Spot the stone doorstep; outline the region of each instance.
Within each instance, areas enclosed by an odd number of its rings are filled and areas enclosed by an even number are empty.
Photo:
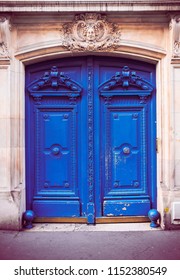
[[[156,228],[152,228],[150,227],[150,223],[131,223],[111,224],[98,224],[94,225],[80,224],[76,224],[56,223],[35,223],[37,224],[33,224],[33,228],[28,230],[26,229],[23,231],[32,232],[47,232],[45,231],[54,232],[90,232],[94,231],[92,232],[104,231],[102,232],[109,231],[153,231],[162,230],[161,227]]]

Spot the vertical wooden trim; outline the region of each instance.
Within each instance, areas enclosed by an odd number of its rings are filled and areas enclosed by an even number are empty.
[[[90,57],[87,62],[88,78],[88,86],[87,90],[88,102],[88,190],[89,202],[87,206],[88,223],[94,223],[95,216],[94,215],[94,164],[94,125],[93,121],[94,113],[94,98],[93,93],[94,95],[93,88],[93,59]]]

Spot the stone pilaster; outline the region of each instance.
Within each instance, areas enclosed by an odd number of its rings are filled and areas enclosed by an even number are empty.
[[[19,77],[19,69],[15,70],[13,66],[13,60],[11,57],[11,33],[9,19],[5,16],[1,16],[0,19],[0,102],[1,106],[0,115],[0,131],[1,135],[0,140],[0,212],[0,229],[20,229],[21,217],[20,212],[22,191],[20,189],[20,175],[22,171],[20,173],[20,165],[22,165],[22,158],[20,158],[21,153],[20,140],[20,130],[22,123],[20,116],[20,100],[17,94],[19,95],[19,88],[16,90],[20,85],[14,77],[16,71]]]

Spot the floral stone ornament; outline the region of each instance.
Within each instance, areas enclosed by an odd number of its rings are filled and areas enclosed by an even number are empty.
[[[72,23],[64,24],[63,27],[63,38],[64,36],[63,45],[72,51],[96,51],[105,50],[103,51],[111,50],[117,48],[120,44],[120,32],[115,24],[108,22],[106,16],[96,13],[87,13],[83,14],[76,15],[74,20]]]

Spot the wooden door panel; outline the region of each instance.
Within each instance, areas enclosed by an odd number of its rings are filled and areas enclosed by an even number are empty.
[[[104,62],[100,62],[99,71],[99,79],[100,81],[99,90],[101,109],[100,125],[101,129],[101,187],[103,216],[142,216],[147,215],[152,206],[152,191],[154,183],[155,175],[151,176],[153,173],[152,163],[155,162],[155,115],[151,115],[155,110],[155,103],[153,81],[153,73],[147,67],[146,69],[137,65],[129,64],[129,66],[125,65],[120,61],[118,66],[118,62],[113,63],[109,62],[106,67]]]
[[[77,154],[77,143],[76,139],[77,135],[76,118],[76,108],[43,108],[45,107],[37,109],[36,121],[37,125],[36,137],[37,141],[36,146],[37,155],[36,153],[37,163],[37,180],[40,179],[37,183],[38,186],[37,191],[37,195],[72,196],[77,195],[77,167],[78,163]]]
[[[62,62],[58,66],[54,66],[51,61],[48,69],[47,65],[39,66],[35,69],[30,67],[27,75],[29,83],[27,86],[27,98],[26,109],[27,125],[26,136],[28,149],[26,158],[28,174],[27,179],[27,183],[29,187],[28,200],[28,207],[33,209],[37,218],[40,217],[78,217],[82,216],[82,201],[86,201],[86,192],[82,193],[82,171],[79,167],[82,165],[81,152],[83,145],[79,132],[82,130],[82,122],[79,117],[82,115],[81,97],[83,89],[81,85],[83,66],[79,61],[74,65]]]
[[[129,107],[107,107],[106,111],[105,122],[106,132],[105,136],[106,140],[105,156],[106,160],[106,177],[109,178],[106,189],[105,195],[129,194],[145,193],[146,187],[146,161],[147,157],[146,138],[146,132],[145,108],[137,109]]]

